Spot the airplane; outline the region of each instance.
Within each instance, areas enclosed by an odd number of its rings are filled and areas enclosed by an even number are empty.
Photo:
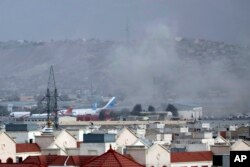
[[[49,114],[45,113],[41,113],[43,114],[33,114],[30,116],[35,117],[47,116]],[[51,115],[51,114],[50,113],[50,115]]]
[[[21,111],[17,112],[11,112],[9,116],[14,118],[18,118],[29,117],[31,113],[28,111]]]
[[[75,109],[71,108],[71,107],[66,110],[61,110],[59,111],[59,115],[66,116],[73,116],[84,115],[91,114],[89,115],[94,115],[98,114],[101,110],[108,109],[112,108],[114,106],[115,102],[115,97],[112,97],[104,107],[98,108],[97,109],[97,104],[96,102],[93,106],[93,108],[79,109]]]

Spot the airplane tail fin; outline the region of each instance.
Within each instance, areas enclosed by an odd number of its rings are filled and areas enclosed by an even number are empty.
[[[115,103],[115,97],[112,97],[108,102],[102,109],[109,109],[113,107],[114,107]]]
[[[92,106],[92,110],[96,110],[97,108],[97,102],[95,102]]]
[[[70,106],[64,114],[65,115],[72,115],[72,112],[73,108],[71,107]]]

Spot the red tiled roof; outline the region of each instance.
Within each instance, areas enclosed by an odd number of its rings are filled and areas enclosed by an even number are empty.
[[[35,143],[23,143],[19,144],[16,144],[16,151],[17,153],[28,152],[41,152],[40,147]]]
[[[52,155],[42,155],[40,156],[30,156],[25,159],[22,163],[25,164],[35,164],[48,166],[49,165],[64,165],[65,161],[67,165],[77,166],[81,166],[85,164],[89,161],[98,156],[70,156]]]
[[[171,153],[171,162],[189,162],[206,161],[212,161],[212,159],[213,155],[211,151],[205,151],[201,152],[175,152]]]
[[[59,157],[56,155],[42,155],[40,156],[29,156],[21,163],[26,164],[34,164],[43,165],[47,165],[51,163],[57,158]]]
[[[42,166],[34,164],[13,164],[15,163],[12,164],[0,163],[0,167],[42,167]]]
[[[49,164],[53,166],[62,165],[65,163],[66,165],[75,166],[81,166],[85,164],[92,159],[98,156],[59,156],[51,163]]]
[[[69,156],[51,155],[31,156],[28,157],[21,163],[26,164],[35,164],[43,166],[47,166],[50,165],[54,166],[63,165],[66,161],[66,165],[74,166],[91,167],[97,167],[101,166],[106,167],[142,167],[144,166],[140,164],[135,161],[130,157],[129,156],[120,154],[115,151],[111,149],[105,153],[99,156]]]
[[[107,152],[91,160],[85,165],[82,166],[85,167],[100,167],[98,166],[107,167],[142,167],[144,166],[131,159],[123,155],[118,153],[111,148],[107,151]]]

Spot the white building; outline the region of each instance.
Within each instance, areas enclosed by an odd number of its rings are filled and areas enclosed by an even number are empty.
[[[202,118],[202,112],[203,114],[202,109],[202,107],[196,107],[191,110],[182,110],[178,111],[179,117],[182,119],[189,119],[187,120],[193,119],[197,120],[201,118]]]
[[[134,132],[133,132],[129,129],[125,127],[119,132],[118,132],[116,140],[116,143],[118,147],[125,148],[125,146],[127,146],[131,145],[136,142],[138,138]]]
[[[65,130],[60,130],[62,131],[56,131],[52,134],[44,134],[40,136],[36,136],[35,139],[36,143],[38,144],[41,149],[43,155],[53,154],[56,155],[67,155],[67,149],[72,149],[77,148],[77,142],[75,138],[69,133]]]
[[[80,155],[100,155],[106,152],[111,146],[115,151],[117,148],[117,146],[115,142],[115,134],[95,134],[89,133],[91,134],[84,134],[84,142],[80,144]]]
[[[147,167],[157,166],[161,167],[166,166],[170,166],[170,152],[164,147],[158,144],[155,144],[149,147],[147,146],[127,146],[126,149],[126,154],[128,154],[132,156],[133,158],[134,159],[141,164],[145,165]]]

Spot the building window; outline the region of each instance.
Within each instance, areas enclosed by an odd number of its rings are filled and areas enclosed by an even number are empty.
[[[13,159],[9,157],[6,161],[6,163],[13,163]]]
[[[16,157],[16,161],[17,163],[21,163],[23,160],[23,158],[21,157]]]
[[[29,139],[29,143],[33,143],[33,139]]]
[[[222,166],[223,164],[223,160],[222,155],[213,155],[213,165],[216,166]]]

